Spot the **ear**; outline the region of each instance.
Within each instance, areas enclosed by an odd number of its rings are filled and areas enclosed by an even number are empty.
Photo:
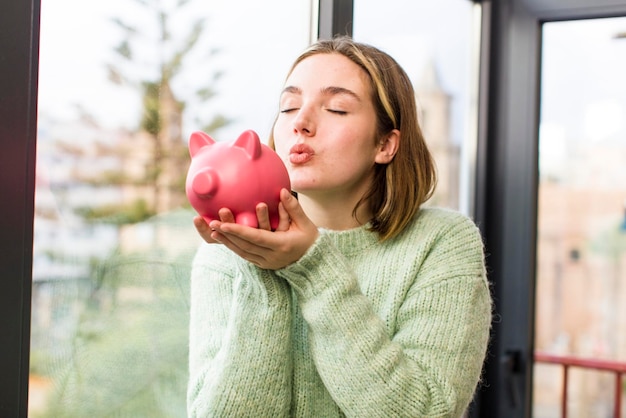
[[[386,136],[382,138],[378,146],[378,150],[375,158],[375,162],[379,164],[389,164],[393,159],[398,149],[400,138],[400,131],[397,129],[392,129]]]
[[[260,140],[258,136],[255,132],[251,130],[247,130],[240,135],[233,145],[241,148],[245,150],[251,160],[254,160],[260,157],[262,152]]]
[[[191,134],[189,142],[189,150],[191,157],[194,157],[198,151],[202,148],[206,146],[213,145],[215,142],[209,135],[200,131],[198,131]]]

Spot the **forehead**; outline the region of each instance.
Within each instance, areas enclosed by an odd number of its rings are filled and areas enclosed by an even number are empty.
[[[343,55],[336,53],[320,53],[308,57],[297,64],[289,75],[286,81],[286,86],[294,86],[303,91],[324,89],[330,86],[346,88],[360,95],[367,96],[371,89],[368,75],[362,68]]]

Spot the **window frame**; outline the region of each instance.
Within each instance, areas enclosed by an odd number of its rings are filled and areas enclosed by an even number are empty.
[[[0,314],[1,321],[0,349],[0,416],[27,416],[29,363],[31,287],[36,145],[39,32],[40,0],[11,0],[0,3],[0,96],[0,194],[4,202],[1,210],[0,223]]]

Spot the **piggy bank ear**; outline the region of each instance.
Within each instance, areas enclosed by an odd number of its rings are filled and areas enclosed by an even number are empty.
[[[248,154],[249,158],[253,160],[259,158],[262,152],[260,139],[255,131],[249,130],[242,133],[233,145],[242,148]]]
[[[209,135],[203,132],[199,131],[191,134],[189,142],[189,150],[191,157],[194,157],[198,151],[202,148],[206,146],[213,145],[215,142]]]

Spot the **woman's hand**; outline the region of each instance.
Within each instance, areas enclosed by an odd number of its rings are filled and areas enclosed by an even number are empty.
[[[212,231],[207,222],[200,216],[195,216],[193,220],[194,225],[198,233],[207,243],[211,244],[215,244],[220,243],[211,237]],[[224,222],[235,222],[234,217],[231,211],[227,209],[223,209],[219,211],[220,219]]]
[[[257,206],[258,229],[234,223],[234,218],[229,209],[219,210],[220,220],[211,221],[209,225],[200,217],[194,218],[194,223],[200,235],[209,243],[221,243],[241,257],[262,268],[276,270],[284,267],[300,259],[318,237],[318,229],[303,211],[297,199],[288,190],[282,189],[280,195],[281,201],[278,208],[279,212],[279,223],[277,228],[273,233],[270,228],[267,205],[263,204]]]

